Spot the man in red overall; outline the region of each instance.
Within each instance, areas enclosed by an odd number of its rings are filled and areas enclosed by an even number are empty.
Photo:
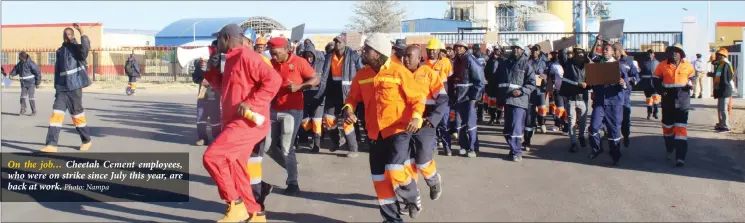
[[[228,205],[225,216],[216,222],[238,222],[242,221],[257,222],[266,221],[266,216],[261,211],[261,207],[256,201],[251,189],[249,171],[245,170],[250,155],[256,144],[266,137],[270,124],[265,120],[269,115],[270,103],[278,92],[281,82],[281,78],[274,69],[263,60],[260,55],[242,44],[243,31],[237,24],[228,24],[217,33],[217,48],[213,51],[208,63],[208,68],[204,76],[213,88],[221,95],[222,113],[222,132],[207,149],[203,156],[203,163],[210,175],[216,182],[220,196]]]

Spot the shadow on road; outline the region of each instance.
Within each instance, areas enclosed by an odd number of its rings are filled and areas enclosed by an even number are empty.
[[[268,211],[267,216],[271,221],[278,221],[301,222],[322,222],[326,223],[337,222],[345,222],[338,220],[322,216],[304,213],[298,213],[274,212]]]

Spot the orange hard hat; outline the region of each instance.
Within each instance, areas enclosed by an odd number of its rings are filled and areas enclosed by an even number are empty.
[[[258,45],[266,45],[267,43],[267,42],[266,38],[262,37],[258,37],[255,44]]]
[[[715,52],[717,53],[715,54],[720,54],[724,56],[724,57],[728,57],[728,50],[725,48],[721,48]]]

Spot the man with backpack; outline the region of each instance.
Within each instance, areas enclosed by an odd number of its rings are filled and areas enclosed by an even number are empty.
[[[130,55],[128,59],[125,64],[125,73],[128,77],[129,78],[128,82],[128,86],[125,91],[127,95],[133,95],[135,94],[136,82],[137,77],[140,77],[141,73],[139,66],[134,56],[134,54],[130,54]]]

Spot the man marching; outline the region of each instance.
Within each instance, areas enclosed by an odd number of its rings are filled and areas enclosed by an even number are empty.
[[[311,152],[316,153],[320,151],[320,146],[322,137],[322,119],[324,107],[323,99],[319,100],[313,97],[318,94],[319,86],[315,86],[312,88],[304,90],[304,104],[305,102],[303,119],[301,125],[306,132],[311,134],[312,141]],[[324,63],[325,63],[323,53],[315,49],[315,45],[309,40],[306,40],[302,47],[300,56],[307,60],[316,73],[316,77],[319,77],[319,83],[328,81],[321,76],[319,71],[322,71]],[[307,139],[307,135],[303,135],[301,138]]]
[[[481,99],[480,95],[484,85],[483,66],[479,65],[477,58],[472,54],[467,53],[468,47],[465,42],[459,41],[455,46],[456,55],[453,64],[453,74],[448,80],[448,94],[450,97],[450,102],[454,107],[456,111],[456,127],[459,133],[460,155],[466,155],[471,158],[476,157],[477,142],[477,124],[476,103]]]
[[[124,92],[128,95],[135,95],[136,83],[136,79],[141,76],[141,71],[139,66],[135,58],[134,54],[130,54],[129,58],[128,59],[125,63],[125,73],[128,77],[128,86]]]
[[[539,45],[533,45],[531,49],[531,54],[528,60],[529,60],[533,73],[536,77],[536,87],[530,96],[528,111],[526,119],[524,141],[522,145],[525,151],[530,151],[531,145],[531,139],[535,132],[536,128],[539,128],[542,134],[546,132],[545,122],[545,118],[548,112],[548,109],[546,101],[546,85],[548,68],[546,64],[546,59],[542,52]]]
[[[436,150],[437,140],[436,128],[442,121],[447,112],[447,105],[448,97],[440,76],[436,71],[427,66],[420,66],[420,62],[422,58],[419,45],[410,45],[405,50],[405,55],[403,61],[404,66],[413,72],[413,79],[417,81],[420,88],[421,94],[426,96],[424,115],[424,123],[421,129],[412,136],[412,157],[415,161],[412,165],[415,172],[415,180],[417,179],[416,170],[418,170],[424,177],[426,183],[430,188],[430,199],[437,200],[441,194],[441,176],[436,170],[436,164],[433,158],[433,154]]]
[[[281,83],[281,77],[267,64],[263,60],[260,55],[243,45],[243,30],[237,24],[228,24],[217,33],[218,43],[208,62],[205,77],[213,88],[221,95],[223,131],[207,149],[203,156],[203,164],[216,183],[221,199],[226,202],[228,207],[224,217],[217,222],[233,222],[246,221],[253,222],[266,221],[266,217],[252,192],[250,170],[246,171],[248,158],[258,143],[266,137],[270,127],[269,120],[265,120],[269,115],[270,104],[277,92]]]
[[[634,63],[635,61],[627,56],[623,47],[620,42],[614,43],[615,55],[624,70],[628,70],[627,75],[628,75],[627,80],[628,79],[627,83],[629,86],[624,89],[624,99],[623,118],[621,128],[621,135],[622,133],[624,147],[628,148],[630,143],[631,113],[631,106],[630,102],[631,98],[631,91],[634,85],[639,82],[639,71]]]
[[[655,70],[654,75],[658,84],[655,85],[658,93],[662,95],[662,125],[666,150],[668,160],[675,158],[677,167],[683,167],[688,149],[687,136],[688,113],[690,108],[690,92],[693,86],[692,81],[695,76],[695,70],[691,63],[685,60],[686,54],[679,43],[666,48],[667,60],[660,63]]]
[[[498,80],[496,71],[502,61],[504,60],[502,54],[502,47],[495,47],[490,56],[485,67],[485,71],[484,71],[486,82],[487,82],[485,91],[488,97],[488,110],[490,117],[489,124],[501,124],[501,121],[503,113],[503,106],[498,106],[497,99],[501,97],[498,88]]]
[[[373,182],[381,212],[386,222],[403,222],[398,210],[397,196],[402,198],[411,217],[416,217],[421,210],[421,201],[418,195],[417,182],[413,179],[416,175],[410,164],[410,142],[411,134],[417,131],[422,126],[425,99],[410,71],[398,64],[391,62],[391,43],[383,34],[373,33],[366,39],[362,59],[367,66],[360,70],[352,81],[352,85],[343,110],[345,114],[347,124],[354,124],[358,120],[353,109],[362,101],[365,105],[366,125],[372,144],[369,158]]]
[[[660,95],[656,93],[653,79],[655,70],[659,63],[655,58],[654,54],[654,50],[650,49],[647,51],[648,57],[643,63],[643,67],[640,72],[640,76],[641,78],[639,84],[643,90],[646,98],[647,116],[648,121],[652,117],[658,120],[658,107],[661,99]]]
[[[206,70],[206,61],[199,59],[194,62],[195,69],[191,76],[194,83],[199,84],[199,87],[197,103],[197,138],[196,145],[200,146],[208,144],[209,138],[207,134],[207,127],[209,124],[212,134],[212,139],[216,139],[221,131],[221,120],[220,115],[221,111],[220,104],[220,95],[215,92],[214,90],[204,78],[204,73]],[[216,46],[216,42],[215,44],[212,46]]]
[[[57,145],[60,131],[63,123],[65,110],[68,110],[72,116],[73,122],[80,136],[82,143],[79,150],[84,151],[89,150],[92,144],[89,130],[87,126],[86,118],[82,104],[82,88],[88,87],[92,83],[88,76],[86,69],[87,64],[86,61],[90,47],[90,41],[87,35],[84,34],[76,22],[72,28],[65,28],[63,32],[63,37],[64,41],[61,47],[56,51],[55,78],[55,100],[53,106],[53,114],[49,121],[49,126],[46,141],[46,146],[40,150],[43,152],[57,152]],[[80,43],[76,42],[74,30],[76,30],[80,33],[81,39]]]
[[[440,80],[443,82],[443,86],[447,87],[447,79],[453,74],[452,69],[452,62],[447,57],[443,57],[444,45],[438,38],[431,38],[426,47],[427,57],[426,66],[427,66],[438,72]],[[452,154],[451,150],[452,142],[449,126],[449,116],[450,107],[446,102],[445,107],[446,113],[436,127],[437,127],[437,135],[446,155],[450,155]]]
[[[518,162],[522,161],[522,149],[521,145],[525,127],[526,114],[529,107],[529,96],[536,89],[535,82],[536,82],[534,73],[527,56],[524,55],[523,45],[516,43],[511,46],[513,53],[509,59],[503,61],[497,69],[497,76],[499,92],[502,92],[502,98],[497,100],[505,104],[505,124],[503,132],[505,139],[509,145],[510,149],[509,155],[513,161]]]
[[[36,106],[34,97],[35,93],[35,89],[39,88],[41,81],[41,73],[38,65],[31,60],[26,52],[19,52],[19,61],[11,71],[10,74],[12,77],[18,75],[19,77],[22,91],[20,100],[21,108],[19,116],[26,113],[26,99],[28,99],[30,105],[31,111],[30,116],[36,115]]]

